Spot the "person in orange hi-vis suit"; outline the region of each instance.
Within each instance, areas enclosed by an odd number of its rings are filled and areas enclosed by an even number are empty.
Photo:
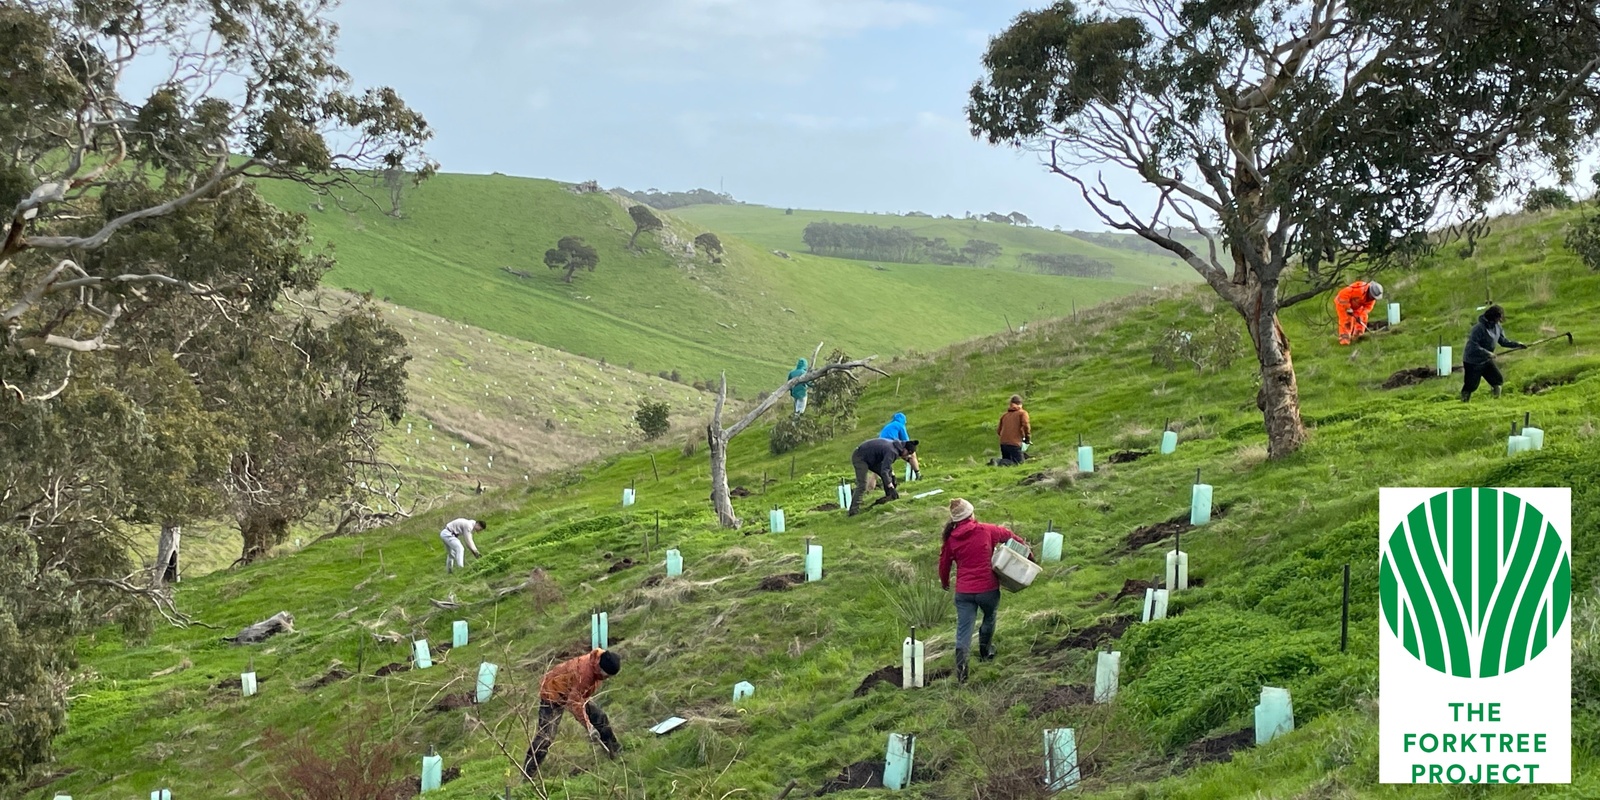
[[[1339,341],[1341,345],[1350,345],[1352,341],[1366,332],[1368,316],[1379,298],[1383,296],[1383,287],[1375,281],[1357,281],[1338,292],[1334,303],[1339,325]]]
[[[525,757],[524,772],[531,778],[537,773],[551,745],[564,712],[570,712],[585,728],[590,738],[601,744],[609,757],[615,757],[621,746],[613,733],[607,716],[591,698],[602,681],[617,674],[620,669],[620,659],[617,653],[595,647],[591,652],[558,664],[542,677],[539,695],[540,702],[536,732]]]

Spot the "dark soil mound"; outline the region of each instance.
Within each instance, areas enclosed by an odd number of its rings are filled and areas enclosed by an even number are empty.
[[[1148,581],[1133,579],[1127,579],[1122,588],[1113,598],[1113,602],[1121,600],[1122,598],[1130,596],[1142,598],[1147,590],[1153,588],[1157,588],[1155,585]]]
[[[848,766],[836,776],[824,784],[813,796],[819,797],[831,793],[859,789],[884,788],[883,778],[885,765],[882,759],[857,762]]]
[[[661,573],[654,573],[641,582],[641,586],[646,587],[653,587],[658,585],[665,580],[665,576]]]
[[[475,704],[475,696],[471,693],[465,693],[453,694],[444,696],[433,705],[431,710],[438,712],[445,712],[469,707]]]
[[[1137,617],[1130,615],[1116,617],[1100,622],[1064,639],[1053,648],[1056,651],[1071,649],[1082,649],[1089,650],[1096,649],[1104,641],[1117,639],[1133,624],[1138,621]]]
[[[785,591],[792,587],[805,582],[805,575],[801,573],[788,573],[784,574],[772,575],[763,579],[757,587],[762,591]]]
[[[1437,375],[1437,368],[1427,367],[1416,367],[1395,372],[1381,385],[1381,389],[1390,390],[1420,384]]]
[[[217,690],[237,690],[242,691],[242,677],[238,676],[235,676],[225,679],[216,684],[214,688]],[[256,680],[258,686],[267,682],[268,679],[258,673]]]
[[[1019,483],[1019,485],[1026,486],[1035,484],[1044,481],[1047,477],[1046,473],[1042,472],[1038,472],[1023,478]]]
[[[607,570],[607,574],[613,574],[638,565],[631,557],[624,557],[611,565]]]
[[[814,512],[820,512],[835,511],[840,509],[839,505],[835,503],[825,503],[811,509]]]
[[[340,667],[333,667],[323,676],[312,682],[307,688],[312,689],[319,688],[350,678],[352,673]]]
[[[1192,530],[1194,526],[1190,524],[1188,514],[1186,513],[1161,523],[1138,528],[1127,536],[1122,549],[1121,553],[1132,553],[1144,547]],[[1213,506],[1212,520],[1223,518],[1228,512],[1227,506]]]
[[[866,676],[854,692],[853,697],[863,697],[873,688],[883,682],[899,688],[902,678],[902,667],[897,665],[890,665],[875,671]]]
[[[1536,395],[1542,394],[1554,388],[1571,384],[1577,380],[1577,376],[1557,376],[1530,381],[1523,386],[1523,394]]]
[[[383,677],[392,674],[407,671],[411,669],[410,663],[402,662],[394,662],[378,669],[373,675],[377,677]]]
[[[1368,332],[1379,332],[1387,330],[1389,327],[1387,319],[1378,319],[1376,320],[1371,320],[1367,323],[1366,328]]]
[[[1191,766],[1209,763],[1232,761],[1234,751],[1254,746],[1254,730],[1250,727],[1234,733],[1211,737],[1194,742],[1185,749],[1185,758]]]
[[[1116,464],[1130,463],[1151,455],[1151,451],[1146,451],[1124,450],[1112,454],[1109,459],[1109,463]]]
[[[741,486],[737,486],[730,490],[730,496],[736,498],[746,498],[752,496],[752,492],[745,487]]]
[[[399,798],[409,798],[419,796],[421,792],[420,777],[408,779],[402,790],[395,796]],[[459,767],[453,766],[444,769],[441,774],[441,784],[447,784],[459,778],[462,772]]]
[[[557,661],[562,661],[587,654],[591,651],[591,641],[588,637],[572,642],[552,656]],[[625,641],[624,637],[610,635],[607,647],[614,649]]]
[[[1035,719],[1048,713],[1093,703],[1093,688],[1085,685],[1060,685],[1049,688],[1040,698],[1030,703],[1029,719]]]

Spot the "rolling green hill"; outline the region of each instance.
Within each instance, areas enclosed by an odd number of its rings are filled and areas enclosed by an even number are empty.
[[[924,352],[1025,321],[1062,315],[1135,290],[1124,281],[1073,279],[966,268],[895,265],[885,268],[796,254],[788,260],[729,236],[724,265],[688,253],[689,242],[705,228],[670,218],[664,234],[641,236],[641,253],[626,250],[633,227],[622,202],[608,194],[574,194],[556,182],[506,177],[443,174],[404,194],[404,219],[392,218],[351,190],[336,203],[317,199],[299,185],[263,183],[262,192],[282,207],[308,214],[318,237],[335,245],[339,263],[328,282],[479,328],[649,373],[678,370],[687,382],[709,380],[726,368],[736,390],[749,397],[778,383],[797,358],[824,340],[853,354]],[[566,284],[543,265],[543,253],[565,235],[580,235],[600,251],[600,266]],[[504,268],[530,273],[532,278],[516,277]]]
[[[1203,325],[1213,304],[1199,288],[1175,289],[886,366],[894,377],[868,385],[856,432],[787,458],[770,457],[759,426],[732,443],[731,481],[756,492],[734,502],[749,524],[741,533],[718,530],[708,504],[705,452],[655,451],[659,483],[646,453],[632,453],[464,502],[390,529],[320,543],[292,555],[183,584],[178,603],[218,629],[159,629],[146,643],[128,644],[110,627],[83,636],[67,734],[58,741],[60,773],[22,796],[135,797],[169,785],[176,799],[252,796],[288,774],[287,753],[264,737],[268,729],[304,736],[324,758],[351,732],[396,745],[411,773],[431,745],[460,776],[428,796],[448,800],[498,796],[528,738],[541,669],[587,647],[590,610],[606,610],[623,669],[599,698],[622,733],[623,757],[604,761],[567,720],[548,761],[551,797],[773,797],[792,779],[809,796],[851,764],[882,762],[887,732],[916,734],[916,770],[906,798],[1039,798],[1042,729],[1077,729],[1086,798],[1187,800],[1502,797],[1481,787],[1408,787],[1377,784],[1378,487],[1389,486],[1569,486],[1573,488],[1574,784],[1514,790],[1517,797],[1600,797],[1600,605],[1594,548],[1600,547],[1600,280],[1560,246],[1564,216],[1542,215],[1493,236],[1468,260],[1451,250],[1389,286],[1408,318],[1353,348],[1339,348],[1320,304],[1287,315],[1311,441],[1293,458],[1267,463],[1249,356],[1216,375],[1151,367],[1151,330]],[[930,575],[949,498],[971,498],[980,519],[1007,524],[1036,543],[1049,520],[1067,536],[1065,554],[1031,589],[1002,598],[995,663],[979,663],[965,688],[940,675],[951,663],[953,616]],[[1487,281],[1509,311],[1509,335],[1527,340],[1571,329],[1577,339],[1507,357],[1507,396],[1458,403],[1456,378],[1382,390],[1392,372],[1430,364],[1437,339],[1460,344]],[[896,410],[907,412],[925,472],[901,500],[852,518],[828,509],[853,447]],[[1182,536],[1195,588],[1175,594],[1170,619],[1139,625],[1139,585],[1158,573],[1172,536],[1148,526],[1185,518],[1195,470],[1216,487],[1217,519]],[[932,683],[924,690],[857,686],[897,658],[907,619],[896,607],[921,597],[946,616],[924,622]],[[994,421],[1011,391],[1024,392],[1034,415],[1034,458],[1023,469],[992,468]],[[438,527],[456,514],[488,518],[483,558],[451,578],[439,569]],[[1298,730],[1261,748],[1249,746],[1250,709],[1262,684],[1291,689]],[[1124,655],[1120,695],[1108,705],[1084,704],[1098,646],[1111,643]],[[297,630],[250,648],[217,639],[282,610],[295,614]],[[763,579],[798,572],[807,539],[824,546],[824,580],[766,592]],[[1548,434],[1544,451],[1507,458],[1505,430],[1526,411]],[[484,660],[501,665],[495,696],[483,705],[458,705]],[[1349,650],[1339,652],[1340,574],[1353,571]],[[435,642],[432,668],[406,670],[411,636]],[[1148,455],[1169,417],[1182,440],[1174,456]],[[263,680],[259,696],[241,698],[236,676],[251,660]],[[1078,436],[1097,448],[1093,474],[1073,469]],[[441,653],[457,618],[471,624],[470,644]],[[762,522],[770,506],[787,509],[789,532],[772,535]],[[663,578],[663,549],[681,550],[685,575]],[[659,737],[647,729],[672,714],[690,720],[684,729]],[[729,693],[743,679],[757,691],[736,709]],[[638,480],[639,503],[623,510],[618,491]],[[525,785],[513,797],[546,796]]]
[[[803,254],[807,249],[802,238],[805,227],[812,222],[824,221],[889,228],[901,227],[922,238],[944,238],[958,248],[970,238],[1000,243],[1004,251],[993,266],[1003,270],[1032,270],[1020,260],[1023,253],[1067,253],[1104,262],[1116,267],[1115,280],[1137,283],[1144,288],[1200,281],[1192,269],[1174,258],[1096,244],[1071,235],[1043,228],[973,220],[809,210],[790,210],[754,205],[695,205],[674,210],[673,214],[722,234],[736,236],[765,247]]]

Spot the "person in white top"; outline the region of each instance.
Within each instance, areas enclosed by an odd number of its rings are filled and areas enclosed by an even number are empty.
[[[475,559],[481,556],[473,540],[473,532],[485,530],[486,525],[483,521],[464,518],[459,518],[448,523],[441,532],[440,537],[447,549],[447,572],[452,572],[456,566],[464,567],[464,548],[471,551]]]

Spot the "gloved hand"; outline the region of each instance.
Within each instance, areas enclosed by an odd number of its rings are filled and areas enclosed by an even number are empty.
[[[588,729],[588,735],[591,740],[602,743],[603,745],[603,738],[596,726],[590,725]]]

